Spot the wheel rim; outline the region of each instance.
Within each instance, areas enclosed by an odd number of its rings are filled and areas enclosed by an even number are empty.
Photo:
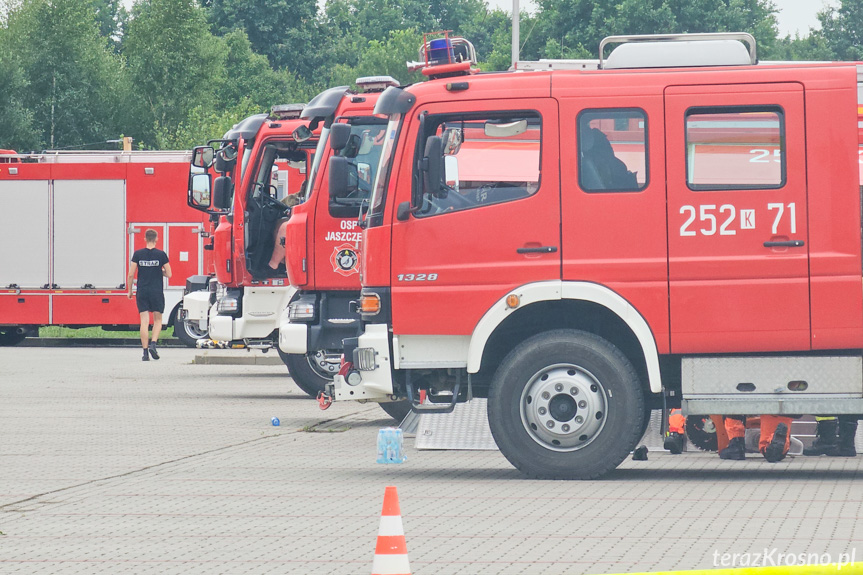
[[[520,403],[520,416],[525,429],[530,437],[541,446],[554,451],[575,451],[591,443],[601,433],[607,418],[606,392],[598,379],[585,369],[573,364],[556,364],[544,368],[531,377],[523,391]]]
[[[325,350],[319,350],[315,352],[307,354],[307,359],[311,368],[316,374],[325,379],[332,380],[339,370],[341,362],[341,353]]]
[[[187,321],[183,321],[183,329],[185,330],[186,334],[195,339],[200,339],[205,338],[208,334],[208,330],[202,330],[192,322]]]

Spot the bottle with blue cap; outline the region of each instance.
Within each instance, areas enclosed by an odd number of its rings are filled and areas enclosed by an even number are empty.
[[[403,432],[400,428],[384,428],[379,430],[377,442],[377,463],[387,464],[394,463],[403,463],[407,458],[403,451]]]

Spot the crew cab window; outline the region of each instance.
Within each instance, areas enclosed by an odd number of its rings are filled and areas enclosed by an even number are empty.
[[[540,182],[541,117],[535,112],[496,112],[483,114],[429,116],[424,119],[424,135],[418,149],[422,158],[417,181],[421,193],[415,214],[418,218],[521,199],[537,192]],[[423,157],[431,138],[439,138],[440,181],[432,181],[424,171],[435,158]]]
[[[686,116],[687,185],[693,190],[769,189],[783,187],[786,178],[784,113],[777,107],[747,108],[729,108],[689,109]]]
[[[632,192],[644,189],[648,181],[646,137],[647,131],[647,120],[643,111],[635,109],[603,109],[599,110],[587,110],[580,113],[577,120],[578,156],[578,175],[580,187],[587,192]]]

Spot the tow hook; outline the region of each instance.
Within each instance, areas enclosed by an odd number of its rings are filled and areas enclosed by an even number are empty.
[[[317,396],[318,403],[321,410],[325,410],[329,408],[333,403],[333,397],[325,392],[321,391]]]

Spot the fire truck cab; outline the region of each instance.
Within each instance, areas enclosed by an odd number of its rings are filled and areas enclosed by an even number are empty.
[[[290,215],[291,207],[301,201],[306,183],[307,166],[311,164],[317,137],[299,117],[304,104],[276,106],[269,115],[251,117],[227,134],[218,151],[208,146],[195,148],[193,156],[196,163],[190,175],[190,195],[196,190],[211,190],[208,212],[218,215],[219,221],[213,233],[215,280],[210,281],[210,294],[206,299],[199,293],[186,298],[189,308],[187,319],[208,328],[211,341],[201,340],[201,346],[240,346],[267,350],[273,347],[279,313],[294,294],[287,281],[283,255],[285,248],[284,238],[279,233]],[[210,168],[220,175],[213,179]],[[209,193],[203,192],[200,197],[207,198]],[[208,315],[204,323],[205,307]]]
[[[630,453],[645,430],[650,409],[681,404],[687,414],[863,414],[863,290],[861,286],[861,201],[858,123],[863,67],[853,63],[757,63],[754,39],[746,33],[608,38],[601,44],[598,69],[498,73],[446,78],[384,92],[374,111],[390,117],[362,237],[362,336],[344,343],[347,362],[329,390],[335,400],[412,400],[414,411],[448,411],[458,401],[487,396],[489,425],[502,454],[526,475],[541,478],[596,478],[612,470]],[[419,404],[419,391],[426,390],[432,403]]]
[[[239,181],[243,163],[235,160],[251,154],[255,136],[269,114],[262,113],[248,117],[236,124],[218,140],[211,141],[205,146],[195,148],[189,168],[189,184],[187,192],[187,206],[208,214],[208,227],[202,235],[208,241],[203,249],[213,252],[215,248],[215,232],[222,217],[229,214],[230,210],[215,207],[212,189],[213,177],[227,176],[233,181]],[[211,264],[204,274],[188,278],[181,312],[182,326],[177,332],[179,337],[196,345],[197,341],[209,338],[209,311],[215,300],[216,287],[218,283],[216,273],[219,268],[211,257]],[[220,147],[217,151],[212,146],[216,144]]]
[[[295,382],[309,394],[316,396],[331,382],[340,367],[343,338],[357,336],[360,320],[350,306],[360,295],[360,263],[363,257],[357,245],[360,235],[358,216],[368,201],[384,141],[386,119],[374,116],[373,109],[381,93],[388,87],[399,85],[391,76],[357,78],[358,91],[351,90],[346,86],[331,88],[316,96],[303,111],[303,118],[323,128],[311,171],[309,193],[305,202],[295,207],[287,227],[287,271],[291,285],[299,291],[288,307],[280,309],[279,350]],[[408,412],[404,404],[386,406],[399,411],[390,413],[394,417],[402,417]]]

